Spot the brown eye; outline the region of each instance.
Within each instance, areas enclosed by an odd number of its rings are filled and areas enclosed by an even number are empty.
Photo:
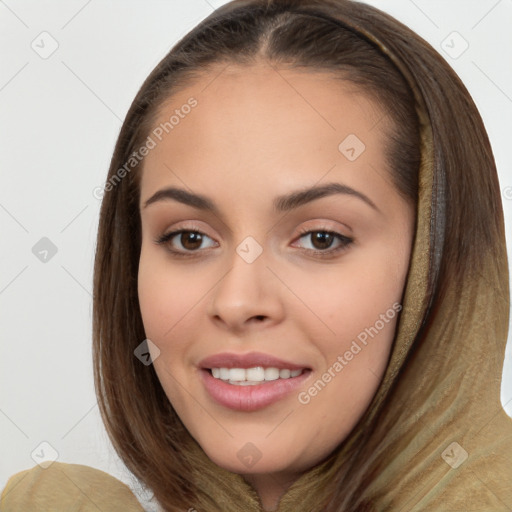
[[[182,229],[175,231],[163,235],[155,240],[156,243],[160,245],[165,245],[169,251],[177,255],[186,255],[189,253],[199,253],[203,242],[210,240],[212,242],[214,241],[208,236],[198,231]],[[202,249],[212,247],[213,243],[211,243]]]
[[[301,242],[302,248],[309,252],[319,256],[327,256],[332,255],[349,247],[353,243],[353,239],[336,232],[322,229],[310,230],[303,231],[299,239],[309,240],[309,243]]]
[[[321,231],[311,232],[311,236],[312,244],[315,249],[324,250],[330,248],[334,240],[334,236],[330,233]]]
[[[202,242],[203,237],[201,233],[195,232],[182,232],[180,235],[179,240],[183,247],[187,250],[194,250],[200,247]]]

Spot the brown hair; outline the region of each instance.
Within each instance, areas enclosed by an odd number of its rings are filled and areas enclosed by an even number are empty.
[[[432,195],[431,244],[432,248],[429,275],[429,304],[434,305],[446,276],[457,279],[462,261],[478,270],[482,254],[492,249],[501,234],[502,218],[494,160],[483,124],[469,93],[452,70],[425,41],[391,17],[372,7],[347,0],[238,0],[221,7],[180,40],[162,60],[146,80],[132,103],[121,130],[111,162],[107,181],[111,179],[146,139],[163,103],[180,88],[189,84],[211,65],[220,63],[250,65],[262,59],[274,66],[328,72],[354,84],[376,101],[390,117],[388,165],[398,190],[413,202],[417,197],[420,143],[414,96],[406,78],[393,62],[365,33],[382,42],[414,80],[423,98],[432,129],[434,153],[434,186]],[[93,320],[95,385],[101,413],[108,433],[118,453],[130,470],[153,491],[157,499],[167,511],[187,510],[192,505],[210,511],[237,511],[236,496],[221,488],[227,501],[216,503],[194,481],[196,461],[184,447],[190,443],[190,437],[164,392],[152,366],[145,366],[133,355],[134,350],[145,338],[137,297],[137,277],[141,238],[139,208],[140,164],[104,195],[100,217],[94,275],[94,312]],[[365,495],[365,479],[370,478],[374,469],[354,451],[347,461],[342,483],[333,492],[327,510],[339,511],[372,510],[372,497]],[[368,440],[372,435],[371,427],[364,433]],[[430,307],[422,323],[427,323]],[[392,389],[385,404],[392,400]],[[421,332],[415,342],[421,342]]]

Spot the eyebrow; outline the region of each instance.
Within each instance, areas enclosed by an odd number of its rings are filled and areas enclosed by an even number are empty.
[[[348,186],[337,183],[330,183],[323,185],[296,191],[285,195],[279,196],[273,201],[273,207],[276,212],[286,212],[297,208],[318,199],[336,194],[341,194],[356,197],[377,211],[380,211],[373,201],[364,194]],[[168,200],[174,200],[200,210],[209,211],[220,217],[219,209],[213,201],[204,195],[192,193],[180,188],[174,187],[169,187],[158,191],[145,201],[144,208],[156,202]]]

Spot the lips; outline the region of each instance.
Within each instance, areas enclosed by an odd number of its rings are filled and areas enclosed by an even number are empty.
[[[310,377],[311,371],[308,370],[293,378],[274,380],[255,385],[247,386],[233,385],[213,377],[208,370],[203,369],[199,373],[205,389],[212,400],[217,404],[230,409],[242,412],[253,412],[264,408],[291,396],[295,392],[296,396],[303,387],[306,380]]]
[[[246,354],[221,353],[210,356],[200,361],[199,366],[201,369],[222,368],[238,368],[267,367],[272,367],[280,369],[299,370],[310,369],[309,365],[286,361],[267,354],[256,352],[251,352]]]
[[[199,363],[200,371],[200,376],[206,391],[212,400],[217,404],[230,409],[242,412],[252,412],[262,409],[299,392],[311,375],[312,371],[307,365],[280,359],[270,355],[256,352],[245,354],[222,353],[207,357]],[[302,370],[300,374],[294,377],[281,378],[243,386],[227,382],[213,376],[211,372],[212,368],[234,369],[232,368],[246,369],[255,367],[272,368],[282,370]]]

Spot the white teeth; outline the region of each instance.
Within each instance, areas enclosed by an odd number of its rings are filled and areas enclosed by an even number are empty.
[[[245,381],[246,379],[246,373],[245,369],[239,368],[231,368],[233,369],[229,369],[229,380],[240,382],[241,381]]]
[[[253,367],[248,369],[238,368],[212,368],[211,371],[214,378],[220,379],[236,385],[255,385],[265,381],[271,381],[279,379],[286,379],[296,377],[301,374],[304,370],[298,370],[280,369],[273,367],[266,368],[260,367]]]
[[[265,371],[265,380],[270,381],[279,379],[279,369],[270,367],[272,368],[266,368]]]
[[[265,371],[263,367],[252,367],[254,368],[249,368],[245,370],[245,376],[246,380],[251,381],[256,381],[260,382],[264,380],[265,380]]]

